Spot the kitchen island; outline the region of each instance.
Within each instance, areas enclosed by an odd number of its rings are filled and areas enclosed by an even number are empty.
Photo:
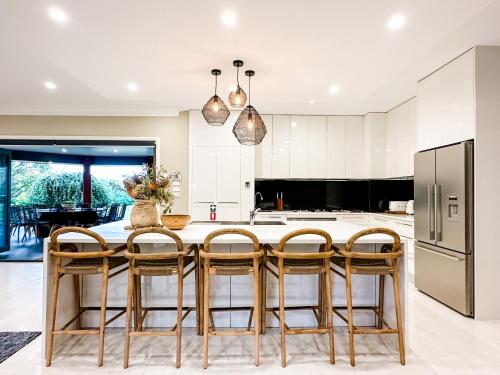
[[[317,228],[327,231],[331,236],[336,246],[343,246],[352,235],[365,228],[352,223],[331,221],[300,221],[283,223],[261,223],[253,226],[237,223],[223,226],[244,228],[254,233],[262,243],[277,244],[284,234],[302,228]],[[252,295],[251,276],[227,276],[213,278],[211,292],[211,307],[243,307],[252,305]],[[143,282],[143,306],[176,306],[177,277],[144,277]],[[286,278],[285,282],[286,288],[285,305],[290,306],[317,305],[317,276],[293,275]],[[353,304],[358,305],[375,305],[378,298],[376,277],[370,276],[359,276],[353,275]],[[60,326],[69,320],[75,313],[72,278],[62,278],[60,282],[57,321],[56,326]],[[124,220],[91,228],[106,240],[111,248],[124,244],[131,231],[123,229],[130,224]],[[204,238],[211,232],[222,227],[220,223],[192,223],[182,230],[175,231],[186,245],[203,243]],[[110,280],[107,306],[117,308],[126,306],[127,280],[127,273],[125,272]],[[81,306],[100,306],[100,276],[86,276],[82,284],[82,297]],[[248,251],[248,238],[236,235],[227,235],[213,240],[213,250],[229,252]],[[246,327],[248,320],[248,311],[238,310],[237,311],[217,312],[214,316],[217,327]],[[43,334],[47,328],[47,309],[49,305],[49,283],[53,270],[53,263],[48,255],[49,238],[44,241],[44,251]],[[159,247],[172,246],[174,242],[168,237],[156,234],[148,234],[136,238],[142,252],[157,251]],[[286,312],[287,325],[303,327],[316,325],[316,321],[311,311],[297,310]],[[402,238],[402,247],[405,255],[400,264],[400,276],[401,302],[404,319],[404,326],[408,328],[406,311],[407,307],[406,241]],[[90,251],[98,249],[97,244],[93,239],[77,233],[69,233],[59,236],[60,242],[76,243],[80,251]],[[175,312],[152,312],[146,318],[145,325],[151,327],[173,326],[175,321]],[[320,237],[312,235],[298,237],[292,240],[287,251],[308,250],[317,249],[318,244],[322,242]],[[380,234],[367,236],[360,239],[357,250],[373,251],[385,243],[389,243],[393,240],[388,236]],[[344,280],[333,273],[333,304],[338,307],[346,305]],[[391,282],[386,282],[385,319],[391,324],[395,324],[394,303]],[[184,281],[184,306],[195,307],[194,273]],[[274,278],[268,278],[267,295],[267,307],[278,306],[278,287]],[[374,313],[367,311],[360,311],[355,314],[356,325],[374,325]],[[84,314],[83,324],[89,326],[98,324],[98,311],[90,311]],[[190,313],[184,322],[184,327],[195,327],[195,315]],[[278,327],[279,323],[270,313],[267,320],[270,327]],[[122,316],[113,322],[109,327],[124,327],[124,320]],[[339,327],[346,324],[335,315],[334,324]],[[406,338],[408,333],[405,329]]]

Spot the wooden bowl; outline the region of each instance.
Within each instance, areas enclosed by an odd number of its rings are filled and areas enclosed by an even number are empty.
[[[168,215],[162,215],[161,217],[161,221],[164,226],[169,229],[174,230],[179,230],[184,228],[189,222],[192,216],[188,215],[180,215],[170,214]]]

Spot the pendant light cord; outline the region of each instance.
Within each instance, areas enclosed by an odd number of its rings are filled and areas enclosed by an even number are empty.
[[[239,66],[237,66],[237,87],[239,87]]]
[[[217,96],[217,81],[218,83],[217,79],[217,75],[215,75],[215,96]]]
[[[251,89],[250,85],[251,77],[249,74],[249,85],[248,87],[249,91],[248,96],[249,102],[249,106],[251,106]]]

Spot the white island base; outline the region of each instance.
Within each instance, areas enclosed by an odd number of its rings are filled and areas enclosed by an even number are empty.
[[[257,236],[261,243],[277,244],[284,234],[302,228],[319,228],[328,232],[337,246],[343,246],[353,234],[363,229],[363,227],[345,222],[291,221],[285,225],[235,226],[249,230]],[[251,276],[216,276],[211,279],[210,307],[239,307],[252,305],[252,291]],[[143,307],[155,307],[176,306],[177,296],[177,277],[144,277],[142,283]],[[317,304],[317,276],[287,275],[285,279],[285,303],[287,307]],[[353,306],[376,306],[378,299],[378,282],[375,276],[352,276]],[[63,277],[60,282],[56,327],[60,327],[75,315],[73,281],[72,277]],[[111,248],[125,243],[130,231],[123,229],[129,222],[121,221],[91,228],[106,240]],[[110,280],[107,307],[126,307],[127,273],[123,272]],[[81,307],[100,307],[100,291],[101,275],[83,277]],[[191,224],[182,230],[176,232],[186,244],[201,244],[208,233],[223,226],[211,224]],[[249,311],[213,312],[216,327],[247,327]],[[248,251],[248,239],[242,236],[228,235],[214,239],[213,251],[224,251],[229,252]],[[46,331],[50,293],[49,288],[54,264],[48,256],[48,238],[44,244],[44,316],[43,336]],[[172,246],[172,239],[155,233],[136,238],[142,252],[155,251],[166,246]],[[291,327],[315,326],[317,322],[311,310],[292,310],[286,312],[286,323]],[[400,263],[400,287],[404,327],[408,327],[407,306],[406,242],[402,240],[404,256]],[[145,321],[145,327],[169,327],[175,324],[175,312],[149,311]],[[60,241],[78,244],[81,251],[91,251],[98,248],[95,240],[79,234],[69,233],[59,237]],[[395,326],[394,296],[391,279],[385,283],[384,317],[388,323]],[[291,241],[289,251],[304,250],[317,250],[321,238],[317,236],[301,236]],[[370,235],[359,240],[359,250],[373,251],[385,243],[389,243],[393,240],[387,235]],[[333,272],[333,303],[335,307],[346,306],[345,281]],[[184,281],[184,307],[195,307],[195,285],[193,272]],[[275,277],[267,277],[267,307],[278,307],[278,285]],[[361,326],[375,325],[374,312],[357,310],[354,314],[355,324]],[[83,316],[83,326],[98,326],[98,311],[88,311]],[[183,327],[195,327],[195,316],[193,311],[184,321]],[[279,321],[269,312],[266,323],[270,327],[279,327]],[[124,316],[110,323],[109,327],[124,327]],[[344,326],[345,322],[334,314],[334,326]],[[117,312],[111,310],[108,314],[108,319]],[[405,328],[405,341],[408,342],[408,332]],[[57,349],[58,341],[57,336],[53,347]]]

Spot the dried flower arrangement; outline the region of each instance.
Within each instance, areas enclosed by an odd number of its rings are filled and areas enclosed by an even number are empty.
[[[178,175],[180,173],[169,174],[163,166],[156,168],[153,166],[148,166],[142,173],[133,175],[123,180],[123,183],[126,190],[130,197],[139,200],[154,200],[160,207],[164,215],[170,212],[175,200],[173,193],[171,191],[171,185],[174,175]]]

